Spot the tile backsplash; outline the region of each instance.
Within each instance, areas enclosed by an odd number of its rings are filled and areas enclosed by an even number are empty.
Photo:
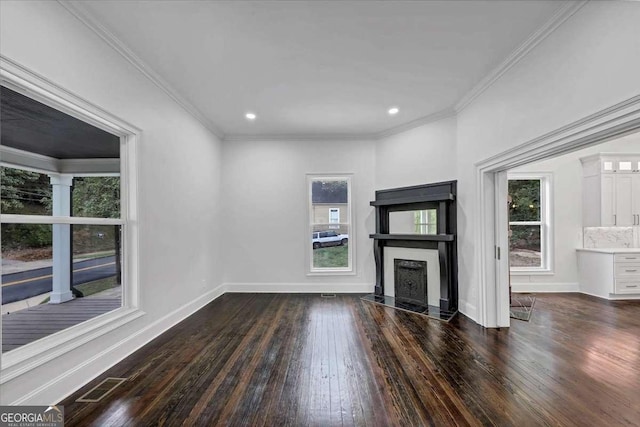
[[[640,247],[640,227],[585,227],[583,230],[583,242],[584,248],[623,248]]]

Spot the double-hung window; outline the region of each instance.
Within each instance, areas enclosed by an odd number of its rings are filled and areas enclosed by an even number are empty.
[[[351,215],[351,176],[333,176],[307,175],[309,224],[308,231],[312,241],[307,243],[309,274],[337,274],[352,273],[354,270],[353,266],[354,240]]]
[[[545,173],[532,174],[508,173],[509,240],[510,268],[512,274],[529,274],[538,272],[542,273],[552,271],[551,207],[552,193],[552,185],[551,174]]]

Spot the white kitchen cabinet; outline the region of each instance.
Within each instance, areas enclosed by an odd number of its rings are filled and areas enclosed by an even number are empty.
[[[599,154],[581,159],[583,167],[583,226],[629,226],[640,225],[640,154]]]
[[[630,249],[578,249],[579,292],[608,299],[640,298],[640,247]]]

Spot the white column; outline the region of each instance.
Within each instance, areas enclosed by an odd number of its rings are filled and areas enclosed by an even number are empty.
[[[73,299],[71,288],[71,229],[69,224],[53,224],[53,288],[50,297],[50,303],[56,304],[65,302]],[[50,175],[50,180],[52,187],[52,216],[69,216],[71,211],[71,188],[73,180],[73,175]]]

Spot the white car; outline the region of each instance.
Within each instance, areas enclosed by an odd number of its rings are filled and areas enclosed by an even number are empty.
[[[339,234],[334,231],[322,231],[312,233],[312,241],[313,249],[317,249],[321,247],[330,246],[343,246],[348,244],[348,234]]]

